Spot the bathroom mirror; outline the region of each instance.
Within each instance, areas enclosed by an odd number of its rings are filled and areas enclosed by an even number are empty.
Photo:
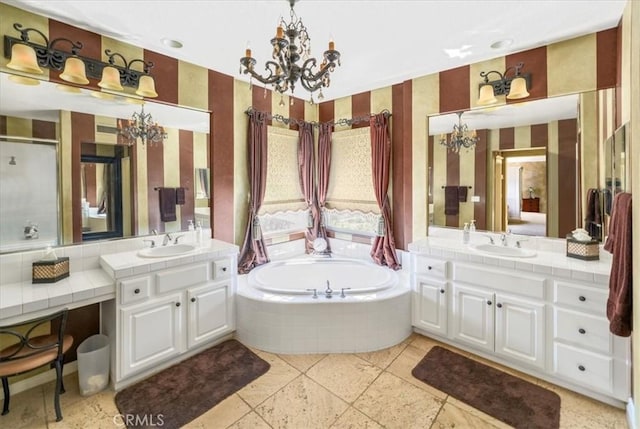
[[[604,187],[603,133],[613,133],[612,121],[615,103],[613,89],[604,90],[471,110],[463,113],[460,120],[478,136],[478,143],[471,149],[462,148],[457,154],[440,144],[443,133],[449,140],[454,124],[458,124],[457,113],[428,117],[429,185],[429,225],[459,228],[474,218],[479,230],[520,232],[520,226],[526,224],[523,234],[564,238],[567,232],[583,225],[587,189]],[[467,198],[455,204],[455,214],[445,214],[445,186],[467,187]]]
[[[160,103],[144,101],[144,109],[164,130],[166,137],[161,143],[145,144],[139,139],[131,146],[124,144],[124,138],[118,135],[118,128],[126,124],[134,112],[140,113],[142,100],[130,97],[114,97],[107,94],[97,99],[95,91],[75,88],[75,92],[67,91],[72,87],[44,81],[35,86],[22,85],[9,80],[10,74],[2,72],[0,76],[0,135],[22,138],[43,137],[60,140],[55,146],[60,172],[56,192],[56,205],[60,222],[53,242],[30,241],[28,248],[39,248],[51,244],[62,245],[79,243],[89,240],[122,238],[147,235],[154,229],[159,232],[186,230],[189,219],[194,222],[196,205],[207,211],[209,199],[196,199],[196,178],[194,171],[209,168],[209,136],[210,112]],[[118,187],[122,204],[118,217],[122,221],[104,219],[98,216],[101,201],[91,199],[88,194],[101,192],[88,188],[89,165],[105,165],[95,161],[114,157],[118,160],[120,180]],[[177,221],[161,223],[159,214],[158,187],[184,187],[187,195],[185,204],[177,206]],[[104,197],[116,208],[118,203],[110,200],[117,195],[112,193]],[[14,213],[18,218],[28,219],[28,213]],[[94,156],[93,161],[81,161],[81,156]],[[5,216],[4,207],[0,207],[0,218]],[[94,228],[89,228],[88,223],[91,218]],[[100,230],[103,223],[107,225],[104,231]],[[27,193],[28,189],[21,189],[19,193]],[[0,239],[0,254],[4,245]],[[94,172],[92,185],[96,185]],[[211,180],[208,173],[205,180]]]

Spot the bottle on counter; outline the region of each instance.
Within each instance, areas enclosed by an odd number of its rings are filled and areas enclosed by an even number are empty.
[[[464,223],[463,234],[463,244],[469,244],[470,238],[470,234],[469,225],[468,223]]]
[[[476,230],[476,226],[475,222],[476,222],[475,220],[471,220],[471,223],[469,227],[470,232],[475,232]]]
[[[203,232],[202,225],[200,221],[198,221],[195,228],[196,232],[196,240],[199,245],[201,245],[203,242]]]

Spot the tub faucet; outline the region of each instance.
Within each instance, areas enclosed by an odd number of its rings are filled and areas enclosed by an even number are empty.
[[[327,279],[326,285],[327,283],[327,287],[325,291],[325,296],[327,299],[331,299],[332,297],[333,291],[330,286],[330,283]]]

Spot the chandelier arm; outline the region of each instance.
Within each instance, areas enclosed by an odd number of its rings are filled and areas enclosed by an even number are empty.
[[[260,82],[264,84],[274,84],[278,83],[281,77],[274,73],[275,68],[279,66],[276,62],[272,61],[267,61],[265,65],[265,70],[269,72],[268,76],[263,76],[254,71],[253,68],[245,67],[243,71],[246,74],[250,74],[254,78]],[[274,66],[274,70],[271,69],[270,66]]]

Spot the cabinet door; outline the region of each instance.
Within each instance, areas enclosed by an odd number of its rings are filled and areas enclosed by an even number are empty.
[[[496,326],[495,343],[495,352],[499,355],[543,370],[545,366],[545,305],[534,301],[520,299],[502,294],[496,294],[495,322]]]
[[[487,290],[453,284],[453,303],[452,308],[453,334],[454,338],[478,348],[492,352],[494,349],[494,309],[493,294]]]
[[[232,316],[231,283],[228,281],[189,289],[187,295],[189,308],[188,315],[188,348],[192,347],[228,333],[233,330]]]
[[[182,329],[182,311],[181,294],[175,294],[147,303],[133,306],[120,310],[122,331],[121,340],[121,359],[122,369],[121,373],[123,377],[148,368],[170,357],[175,356],[182,352],[180,345],[180,336]]]
[[[434,280],[424,276],[416,276],[415,281],[415,298],[413,301],[413,325],[418,328],[444,336],[447,336],[447,286],[445,282]]]

